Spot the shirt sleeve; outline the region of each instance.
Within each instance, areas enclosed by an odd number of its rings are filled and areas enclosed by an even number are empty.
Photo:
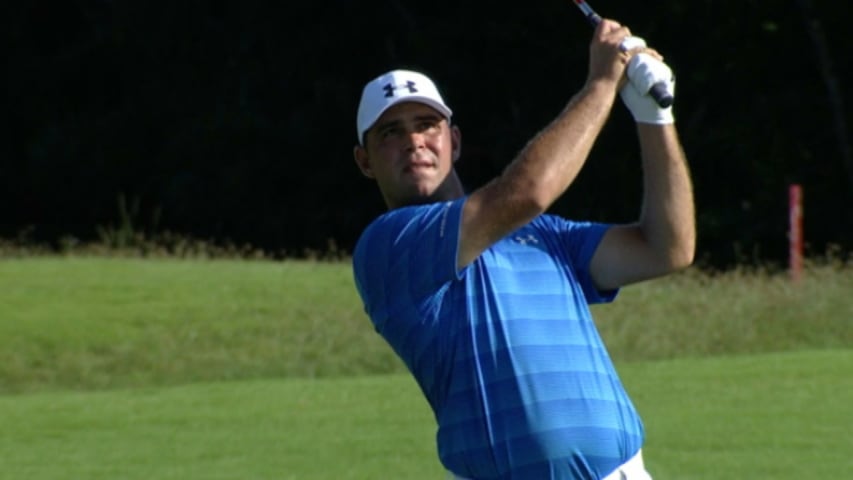
[[[602,291],[596,287],[591,276],[590,263],[604,235],[612,225],[607,223],[571,221],[557,216],[547,215],[542,219],[557,231],[563,248],[587,299],[588,303],[608,303],[613,301],[620,289]]]

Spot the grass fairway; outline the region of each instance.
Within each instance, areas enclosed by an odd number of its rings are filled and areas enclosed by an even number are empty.
[[[624,381],[645,420],[647,433],[645,452],[648,466],[656,480],[677,479],[800,479],[843,478],[853,472],[853,437],[850,433],[853,412],[853,349],[770,354],[735,357],[630,364],[621,369]]]
[[[432,418],[414,383],[405,374],[332,379],[256,380],[94,392],[47,392],[0,396],[0,479],[355,479],[403,478],[408,479],[443,479],[443,472],[435,456]],[[645,449],[647,464],[656,479],[764,479],[845,478],[853,469],[853,437],[849,434],[853,411],[853,350],[829,350],[717,358],[635,362],[619,365],[622,376],[646,422],[648,439]]]
[[[212,383],[160,388],[96,392],[38,393],[0,397],[0,418],[4,418],[0,436],[0,480],[110,479],[177,479],[314,479],[443,478],[432,445],[432,419],[413,382],[405,375],[330,379],[262,380]]]

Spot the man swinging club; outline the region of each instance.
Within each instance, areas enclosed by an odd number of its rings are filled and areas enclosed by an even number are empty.
[[[662,107],[625,79],[629,66],[654,82],[666,81],[674,93],[673,74],[657,52],[635,42],[635,48],[620,48],[631,36],[628,28],[612,20],[602,19],[592,35],[587,81],[559,114],[524,146],[500,175],[476,190],[465,192],[454,168],[461,151],[461,130],[450,122],[452,114],[433,82],[421,73],[394,69],[365,84],[358,111],[355,162],[364,175],[376,181],[388,210],[364,229],[352,258],[355,281],[366,311],[376,329],[406,364],[428,401],[437,421],[437,454],[452,479],[648,479],[641,453],[644,437],[643,424],[619,378],[593,322],[588,304],[613,301],[620,287],[685,269],[694,261],[695,234],[692,186],[670,107]],[[575,180],[619,95],[637,123],[644,188],[636,223],[608,224],[565,219],[545,212]]]

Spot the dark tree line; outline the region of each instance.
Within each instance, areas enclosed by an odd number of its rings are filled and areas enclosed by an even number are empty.
[[[326,248],[330,240],[349,251],[363,227],[384,208],[374,184],[360,176],[352,161],[357,101],[364,82],[388,69],[402,67],[424,70],[438,81],[464,135],[460,174],[471,189],[499,173],[526,141],[558,112],[585,80],[590,29],[569,0],[509,3],[376,1],[255,3],[251,2],[13,2],[0,18],[7,52],[5,139],[0,148],[0,236],[55,243],[65,234],[91,240],[99,227],[119,221],[118,198],[126,198],[135,228],[145,232],[170,231],[291,253]],[[815,255],[832,245],[853,248],[853,172],[850,142],[851,67],[848,2],[798,0],[609,2],[592,3],[604,15],[619,19],[663,53],[678,75],[676,115],[695,181],[701,257],[718,266],[751,259],[785,261],[788,184],[801,183],[805,191],[805,236]],[[632,121],[622,105],[617,107],[578,180],[552,210],[571,217],[607,221],[629,221],[638,214],[641,175]]]

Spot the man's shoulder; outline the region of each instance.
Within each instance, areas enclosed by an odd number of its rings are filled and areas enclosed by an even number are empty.
[[[399,224],[404,224],[414,218],[425,213],[430,205],[418,205],[402,207],[387,211],[374,218],[365,228],[360,235],[360,239],[378,234],[383,231],[390,229]]]
[[[399,229],[404,227],[414,220],[430,218],[440,214],[450,208],[456,202],[450,201],[406,206],[393,209],[383,213],[370,222],[366,228],[362,232],[361,237],[377,234],[382,231]]]
[[[371,221],[361,233],[356,244],[356,250],[373,240],[384,237],[388,238],[395,237],[404,229],[416,222],[422,221],[427,222],[438,218],[453,205],[453,201],[431,203],[406,206],[397,208],[383,213]]]

